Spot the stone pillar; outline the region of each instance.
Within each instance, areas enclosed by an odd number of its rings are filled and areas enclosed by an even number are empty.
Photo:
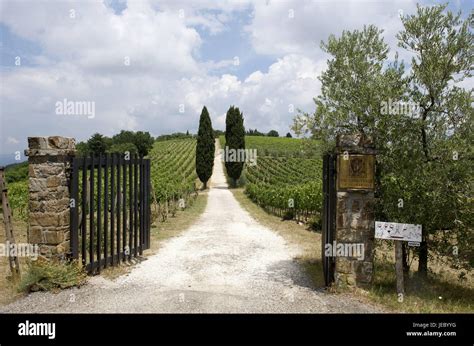
[[[49,137],[28,137],[28,149],[24,152],[29,158],[29,221],[28,242],[39,245],[41,255],[48,257],[64,257],[69,251],[69,242],[70,238],[69,227],[69,212],[70,199],[69,190],[70,168],[72,160],[76,152],[74,138],[68,138],[57,136]]]
[[[340,255],[336,254],[335,281],[337,286],[364,286],[372,282],[373,270],[373,252],[375,228],[374,213],[375,150],[371,140],[361,135],[343,135],[338,137],[336,146],[337,158],[337,177],[336,188],[337,192],[336,211],[336,225],[335,240],[340,248],[344,247]],[[353,257],[348,256],[347,251],[352,245]],[[363,250],[363,254],[357,253],[357,249]],[[354,256],[354,254],[363,256]]]

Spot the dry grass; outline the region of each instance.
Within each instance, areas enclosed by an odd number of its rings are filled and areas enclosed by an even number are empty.
[[[429,261],[429,266],[430,273],[427,278],[422,278],[417,275],[416,270],[418,264],[415,258],[411,264],[409,276],[405,278],[405,288],[406,292],[403,301],[399,301],[396,292],[396,280],[394,268],[395,263],[393,247],[388,246],[388,242],[379,240],[377,244],[374,266],[374,283],[367,296],[371,301],[382,303],[393,312],[447,313],[474,312],[474,285],[472,273],[468,274],[463,281],[459,280],[460,270],[455,270],[443,264],[442,259]]]
[[[18,282],[14,282],[11,275],[8,258],[4,256],[0,256],[0,306],[7,304],[22,296],[22,293],[19,293],[17,289]],[[27,224],[22,221],[18,221],[14,220],[13,225],[13,231],[16,243],[27,243]],[[6,238],[3,218],[3,214],[0,209],[0,243],[5,244]],[[27,266],[26,264],[27,260],[26,258],[19,257],[20,267],[22,273],[26,270]]]

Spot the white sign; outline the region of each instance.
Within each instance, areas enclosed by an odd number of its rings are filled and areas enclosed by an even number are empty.
[[[422,226],[420,225],[388,222],[383,222],[375,221],[375,238],[397,240],[413,242],[421,242],[422,234]]]

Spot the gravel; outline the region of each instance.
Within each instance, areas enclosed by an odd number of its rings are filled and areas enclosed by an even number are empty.
[[[296,312],[317,313],[339,312],[346,313],[378,312],[380,309],[359,301],[348,295],[326,293],[323,289],[314,287],[294,258],[298,253],[296,248],[285,243],[284,239],[252,218],[238,203],[227,187],[220,156],[216,156],[206,209],[194,225],[180,235],[167,241],[156,254],[137,265],[130,273],[113,280],[99,276],[91,277],[86,285],[57,293],[43,292],[32,293],[0,309],[0,312],[15,313],[50,313],[54,312],[71,313],[108,313],[115,312],[146,313],[159,312],[182,313],[292,313]]]

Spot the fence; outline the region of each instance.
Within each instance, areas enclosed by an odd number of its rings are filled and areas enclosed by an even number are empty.
[[[104,154],[99,156],[79,157],[74,158],[72,162],[70,220],[70,237],[72,257],[81,261],[89,273],[99,273],[102,268],[113,266],[142,254],[150,245],[150,161],[134,155],[127,156],[120,154]]]

